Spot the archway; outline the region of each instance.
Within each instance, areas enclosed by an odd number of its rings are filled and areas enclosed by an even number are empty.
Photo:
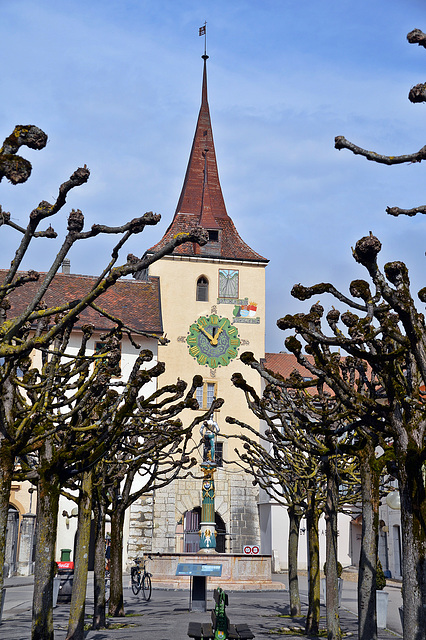
[[[198,506],[189,511],[185,512],[183,520],[184,522],[184,528],[183,533],[184,537],[183,550],[186,553],[195,553],[199,551],[199,535],[201,515],[201,507]],[[225,553],[226,526],[224,521],[220,515],[215,511],[216,537],[216,551],[219,553]]]

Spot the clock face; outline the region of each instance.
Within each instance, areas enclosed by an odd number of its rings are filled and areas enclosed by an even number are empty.
[[[205,365],[214,369],[220,366],[227,366],[231,360],[237,356],[240,343],[237,328],[231,324],[227,318],[222,318],[214,314],[207,317],[202,316],[194,323],[190,327],[187,341],[190,355],[194,357],[200,365]]]

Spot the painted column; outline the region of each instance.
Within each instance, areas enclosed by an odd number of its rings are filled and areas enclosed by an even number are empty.
[[[203,455],[203,461],[200,465],[204,475],[202,482],[202,504],[200,530],[200,553],[213,553],[216,549],[215,510],[215,490],[214,475],[217,466],[215,460],[215,444],[216,434],[220,431],[216,421],[210,420],[204,422],[200,430],[200,432],[203,437],[204,450]]]

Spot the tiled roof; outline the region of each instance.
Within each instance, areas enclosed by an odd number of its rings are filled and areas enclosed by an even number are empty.
[[[267,369],[279,374],[284,378],[288,378],[291,374],[293,370],[297,370],[302,376],[302,377],[313,378],[312,373],[307,369],[298,364],[295,356],[290,353],[265,353],[265,358],[262,362]],[[306,356],[310,362],[314,362],[312,356]]]
[[[295,369],[304,379],[309,380],[316,378],[309,370],[299,364],[293,353],[265,353],[265,358],[261,360],[264,367],[286,379],[290,377],[291,374]],[[333,395],[335,394],[329,386],[324,384],[324,390]],[[314,363],[314,357],[305,354],[304,356],[309,362]],[[315,393],[314,389],[309,393]]]
[[[146,281],[140,281],[125,279],[118,280],[115,284],[97,299],[96,304],[111,315],[117,317],[131,329],[159,334],[163,334],[160,299],[159,278],[151,277]],[[90,289],[96,281],[97,277],[80,275],[57,273],[42,301],[49,307],[56,306],[65,302],[81,299]],[[8,296],[9,301],[13,307],[8,311],[8,318],[15,317],[23,312],[39,286],[44,274],[40,274],[39,283],[35,282],[27,283]],[[102,331],[113,326],[111,322],[92,308],[88,308],[80,314],[80,318],[76,326],[80,326],[86,323],[92,323],[96,329]],[[4,281],[6,270],[0,270],[0,282]]]
[[[202,247],[192,243],[183,244],[174,250],[173,255],[201,256],[261,262],[267,263],[269,261],[249,247],[241,238],[227,213],[219,179],[207,94],[207,81],[206,62],[207,56],[203,56],[204,60],[202,100],[190,156],[182,190],[173,220],[162,239],[151,250],[157,250],[177,234],[198,226],[218,232],[218,240],[214,239]]]

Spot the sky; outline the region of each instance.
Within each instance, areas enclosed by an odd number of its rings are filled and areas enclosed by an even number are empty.
[[[204,38],[198,37],[198,28],[207,22],[208,84],[209,100],[220,178],[227,209],[244,241],[270,261],[266,271],[266,351],[281,352],[285,335],[276,326],[276,320],[288,313],[306,311],[312,302],[301,303],[289,295],[294,283],[309,285],[327,280],[347,294],[350,281],[367,275],[353,260],[351,247],[371,230],[384,244],[379,261],[402,260],[408,264],[414,292],[425,286],[426,216],[392,218],[385,213],[386,206],[412,207],[426,204],[424,164],[388,166],[374,164],[345,150],[334,150],[334,137],[341,134],[359,146],[387,155],[414,153],[425,145],[426,104],[412,105],[407,98],[410,87],[426,80],[426,49],[407,43],[406,34],[416,27],[426,31],[426,7],[423,0],[169,0],[0,0],[2,53],[0,119],[2,140],[19,124],[35,124],[50,136],[44,151],[23,150],[21,154],[33,163],[33,174],[26,184],[14,186],[3,180],[0,186],[0,203],[16,223],[25,226],[30,212],[42,200],[54,201],[61,185],[79,165],[90,167],[90,182],[69,194],[65,208],[52,224],[59,235],[58,241],[39,239],[22,267],[46,271],[58,249],[70,209],[79,209],[85,214],[86,228],[95,223],[119,225],[149,210],[161,214],[161,222],[126,244],[122,262],[129,251],[139,256],[162,237],[173,216],[183,182],[200,104]],[[98,238],[72,248],[71,272],[97,275],[108,260],[112,238]],[[1,268],[9,265],[19,240],[17,232],[2,226],[0,234]],[[321,298],[326,310],[334,304],[331,297]]]

